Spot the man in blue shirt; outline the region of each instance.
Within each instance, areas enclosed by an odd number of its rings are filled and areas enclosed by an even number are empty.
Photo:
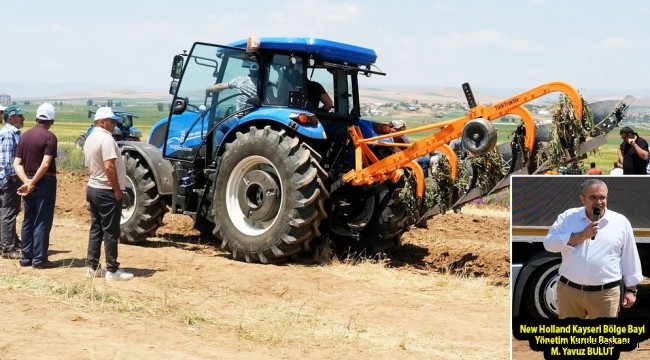
[[[19,240],[16,231],[16,219],[20,209],[21,198],[16,191],[21,184],[13,167],[13,163],[17,146],[20,138],[20,130],[23,126],[25,113],[22,108],[14,106],[9,106],[4,111],[3,118],[5,122],[5,126],[0,130],[0,229],[1,233],[0,238],[0,245],[2,252],[2,257],[9,259],[19,259],[21,255],[19,250]]]

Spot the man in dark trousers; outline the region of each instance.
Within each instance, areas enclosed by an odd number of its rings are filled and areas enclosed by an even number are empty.
[[[626,126],[620,129],[620,136],[623,141],[618,150],[618,159],[623,165],[623,171],[624,175],[647,175],[646,168],[649,156],[649,150],[647,141],[639,136],[632,128]]]
[[[56,175],[57,137],[49,130],[53,124],[55,116],[54,107],[47,102],[38,107],[36,114],[37,125],[23,134],[17,148],[13,165],[17,175],[23,183],[18,189],[17,193],[23,197],[24,215],[21,234],[22,240],[22,256],[20,262],[21,266],[31,266],[37,269],[42,269],[56,267],[56,264],[48,260],[50,233],[54,217],[57,183]]]
[[[86,191],[86,199],[89,204],[91,216],[87,257],[87,267],[86,276],[92,278],[101,276],[100,258],[102,245],[104,243],[106,263],[106,272],[104,278],[111,281],[126,281],[132,279],[135,275],[120,269],[118,259],[118,245],[120,234],[120,223],[122,207],[123,194],[126,184],[126,173],[125,164],[118,146],[112,136],[112,132],[121,118],[113,113],[111,107],[100,107],[96,112],[94,118],[94,129],[88,137],[83,147],[85,161],[89,174],[89,179]]]

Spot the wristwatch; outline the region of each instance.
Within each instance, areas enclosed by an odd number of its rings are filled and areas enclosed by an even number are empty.
[[[633,293],[636,297],[638,290],[639,289],[633,288],[635,289],[627,288],[626,287],[625,292]]]

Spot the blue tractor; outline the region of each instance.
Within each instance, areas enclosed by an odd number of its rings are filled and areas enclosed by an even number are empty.
[[[139,117],[130,112],[119,110],[112,110],[115,114],[121,117],[121,122],[117,124],[113,132],[113,138],[117,141],[134,141],[138,142],[141,140],[142,134],[140,130],[133,126],[133,119]],[[94,125],[91,124],[87,130],[76,139],[75,144],[76,148],[82,149],[87,138],[94,129]],[[94,115],[94,111],[88,110],[88,118],[90,118]]]
[[[129,181],[121,225],[123,242],[138,242],[153,234],[162,223],[163,215],[168,211],[193,216],[195,226],[203,234],[216,237],[235,259],[251,262],[273,263],[287,260],[290,256],[309,248],[313,240],[329,239],[339,244],[373,252],[394,246],[405,231],[420,218],[415,196],[398,197],[404,188],[411,189],[412,176],[405,176],[399,181],[361,187],[345,184],[340,176],[354,167],[354,154],[348,131],[349,125],[358,125],[365,137],[375,136],[388,129],[387,125],[361,119],[357,76],[385,75],[373,67],[377,55],[373,50],[331,41],[311,38],[264,38],[239,41],[225,46],[195,42],[189,54],[175,55],[172,67],[170,92],[174,97],[170,115],[153,126],[147,143],[121,142]],[[309,101],[308,81],[318,81],[332,97],[334,107],[329,111],[323,111]],[[218,91],[210,91],[208,87],[243,77],[252,77],[255,92],[244,95],[232,85]]]
[[[170,93],[174,96],[169,116],[153,126],[147,143],[125,141],[120,143],[127,168],[128,181],[121,223],[121,239],[126,242],[140,242],[155,232],[167,211],[192,216],[195,228],[205,235],[216,238],[234,259],[250,262],[273,263],[285,261],[295,254],[314,248],[314,243],[333,244],[337,249],[346,248],[368,253],[383,251],[398,244],[403,233],[433,214],[425,198],[427,186],[422,169],[414,160],[439,149],[450,159],[452,174],[457,171],[456,157],[447,143],[462,136],[466,148],[473,153],[483,154],[494,148],[497,133],[488,122],[535,97],[522,96],[510,99],[486,110],[475,104],[468,86],[465,92],[472,109],[468,116],[456,120],[427,125],[427,129],[440,131],[414,144],[392,144],[392,135],[389,125],[362,118],[359,88],[360,78],[386,75],[375,67],[376,53],[371,49],[315,38],[251,38],[226,45],[195,43],[190,52],[175,56],[172,64]],[[511,164],[507,172],[527,171],[536,162],[532,127],[522,138],[526,143],[509,145],[499,150]],[[310,93],[313,82],[318,82],[331,97],[334,106],[326,111],[318,105],[318,94]],[[466,202],[491,190],[487,189],[464,189],[478,191],[455,194],[454,202]],[[531,127],[529,113],[519,111]],[[480,109],[488,119],[475,119],[480,113]],[[539,88],[534,95],[548,93]]]

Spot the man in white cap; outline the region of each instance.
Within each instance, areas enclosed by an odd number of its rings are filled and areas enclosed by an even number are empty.
[[[22,240],[22,256],[20,262],[22,266],[31,266],[36,269],[44,269],[58,267],[56,263],[49,261],[48,256],[50,232],[53,222],[57,188],[56,169],[57,146],[58,142],[57,137],[49,130],[54,123],[55,115],[54,107],[49,103],[43,103],[37,108],[36,115],[37,125],[23,134],[17,148],[13,164],[17,175],[23,183],[18,189],[17,193],[23,197],[24,215],[21,234]]]
[[[91,219],[87,257],[87,267],[86,276],[93,278],[102,275],[100,261],[102,241],[104,242],[106,265],[105,279],[123,281],[132,279],[135,275],[120,269],[118,260],[118,243],[120,235],[120,224],[123,195],[126,183],[126,173],[125,164],[119,148],[112,135],[114,128],[121,118],[115,115],[110,107],[99,107],[96,112],[94,118],[94,129],[86,140],[83,150],[85,158],[85,163],[90,175],[86,191],[86,198],[90,205]]]
[[[20,130],[18,129],[23,128],[25,111],[21,108],[16,106],[10,106],[5,109],[3,116],[5,124],[0,133],[0,227],[1,231],[0,240],[0,245],[2,252],[2,257],[8,259],[19,259],[21,255],[19,249],[19,241],[16,231],[16,219],[20,209],[20,196],[17,195],[17,190],[20,185],[20,181],[16,175],[13,165],[16,149],[20,139]]]

